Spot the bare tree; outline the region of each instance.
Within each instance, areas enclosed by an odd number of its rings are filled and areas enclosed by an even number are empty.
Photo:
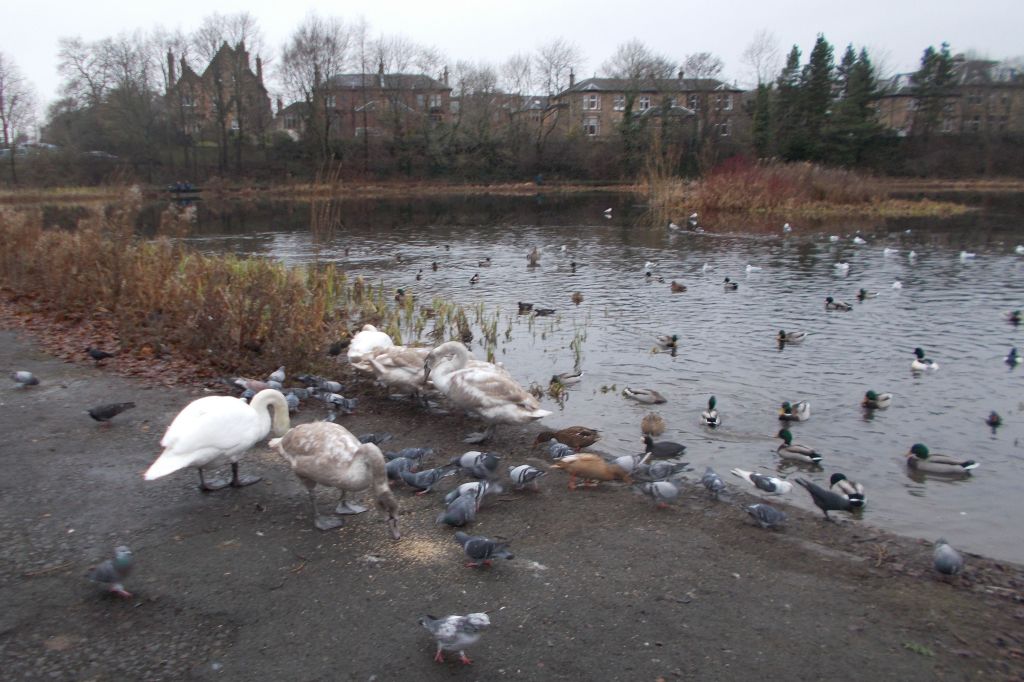
[[[533,78],[531,57],[527,54],[519,53],[508,58],[500,67],[501,87],[507,92],[519,95],[529,94],[532,89]]]
[[[670,59],[654,53],[639,40],[634,39],[618,46],[611,58],[602,65],[601,70],[608,77],[623,79],[639,82],[648,79],[667,79],[675,76],[676,66]]]
[[[63,78],[62,93],[83,106],[94,106],[100,104],[104,99],[109,82],[102,55],[89,44],[77,37],[59,39],[58,64],[58,72]]]
[[[781,62],[781,53],[778,41],[774,34],[766,29],[761,29],[754,36],[742,54],[741,61],[747,68],[751,79],[755,85],[760,85],[770,83],[780,70]]]
[[[718,78],[721,74],[724,68],[724,63],[720,58],[708,52],[698,52],[686,56],[683,61],[683,73],[686,78],[705,79]]]
[[[255,17],[247,12],[225,15],[216,12],[204,18],[202,23],[192,36],[192,42],[197,58],[205,63],[211,61],[225,41],[230,45],[244,43],[251,52],[262,54],[267,52],[262,32]]]
[[[34,122],[35,110],[35,101],[34,90],[29,82],[24,78],[16,64],[0,51],[0,132],[2,136],[3,148],[7,151],[12,177],[12,183],[17,185],[16,162],[16,142],[23,137]]]
[[[582,67],[584,61],[581,50],[574,44],[568,42],[561,38],[557,38],[539,47],[534,57],[534,72],[537,79],[535,83],[545,94],[553,95],[567,88],[570,74]]]
[[[349,62],[351,33],[341,20],[333,17],[322,18],[312,12],[295,31],[283,49],[280,72],[283,83],[290,95],[305,102],[307,107],[306,132],[315,145],[321,160],[328,158],[332,128],[337,120],[337,115],[328,95],[330,78],[342,72]]]

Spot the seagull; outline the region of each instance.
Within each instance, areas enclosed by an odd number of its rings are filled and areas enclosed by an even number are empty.
[[[702,267],[702,272],[706,273],[712,270],[714,266],[711,266],[709,263],[705,262]]]
[[[893,282],[892,287],[894,289],[902,289],[903,287],[902,283],[898,280],[897,280]]]
[[[762,270],[762,267],[749,264],[747,264],[746,268],[746,272],[748,273],[757,272]]]
[[[899,250],[887,247],[883,249],[883,255],[886,257],[895,256],[899,254]]]
[[[1019,255],[1024,255],[1024,245],[1017,245],[1015,248],[1015,253]]]
[[[782,227],[782,231],[785,233],[789,233],[792,231],[792,227],[787,221]]]
[[[959,255],[961,262],[964,262],[970,259],[975,258],[976,254],[971,252],[961,251]]]
[[[867,243],[866,240],[865,240],[858,235],[853,238],[853,243],[857,245],[863,245]]]
[[[444,662],[443,651],[458,651],[462,664],[469,665],[473,661],[466,656],[464,649],[479,640],[482,629],[490,625],[490,621],[487,613],[471,613],[464,616],[452,615],[439,619],[429,615],[422,616],[418,621],[420,625],[427,629],[436,640],[437,648],[434,660],[440,663]]]
[[[957,575],[962,572],[964,565],[964,559],[945,539],[941,538],[935,541],[935,548],[933,558],[933,566],[936,571],[945,575]]]
[[[608,208],[603,211],[604,215],[609,216],[612,214],[613,209],[612,208]]]
[[[681,229],[680,226],[673,222],[673,221],[669,220],[667,227],[671,230],[677,230]]]
[[[839,236],[835,235],[831,235],[828,240],[833,243],[840,241],[839,240]]]
[[[840,271],[848,271],[850,267],[848,263],[844,262],[838,262],[834,264],[834,268]]]
[[[918,255],[915,250],[911,250],[907,255],[908,261],[915,261]]]

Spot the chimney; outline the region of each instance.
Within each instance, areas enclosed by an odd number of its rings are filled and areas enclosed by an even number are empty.
[[[383,76],[385,71],[384,72],[385,68],[383,59],[382,57],[379,61],[378,71],[379,75]]]
[[[449,86],[449,71],[447,66],[445,66],[443,71],[442,78],[443,82],[446,87]]]
[[[170,49],[168,49],[167,56],[167,65],[168,69],[167,78],[167,86],[169,91],[176,83],[175,70],[175,64],[173,54]]]
[[[683,69],[679,69],[678,74],[678,80],[681,81],[682,81],[684,77],[684,73]]]
[[[258,54],[255,60],[257,80],[261,85],[263,81],[262,74],[262,60]]]
[[[277,113],[278,114],[280,114],[283,109],[283,101],[281,97],[277,97],[276,101]]]
[[[569,79],[569,88],[570,88],[574,87],[575,83],[575,76],[574,72],[571,68],[570,70]]]

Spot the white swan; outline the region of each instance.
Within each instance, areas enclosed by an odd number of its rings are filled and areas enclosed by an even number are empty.
[[[374,326],[367,323],[351,340],[347,353],[348,360],[353,366],[364,371],[372,371],[367,357],[383,349],[394,346],[394,342],[388,334],[380,331]]]
[[[209,396],[192,401],[172,421],[161,441],[163,452],[144,474],[145,480],[153,480],[187,467],[198,468],[201,491],[217,490],[230,485],[238,487],[258,482],[260,477],[238,477],[238,461],[245,452],[269,434],[273,426],[274,435],[283,435],[290,425],[287,401],[281,392],[273,389],[265,389],[256,394],[248,404],[241,399],[227,396]],[[205,481],[203,468],[219,465],[229,461],[232,471],[232,481]],[[273,407],[273,424],[269,412]]]
[[[418,395],[424,387],[424,362],[431,349],[427,348],[400,346],[389,346],[365,357],[372,371],[380,382],[390,389],[394,389],[400,393]]]
[[[295,427],[279,438],[272,439],[268,444],[288,461],[292,470],[307,489],[314,514],[314,525],[321,530],[334,529],[344,524],[343,517],[320,516],[317,511],[314,489],[317,484],[337,488],[342,494],[335,514],[352,514],[364,512],[366,508],[346,501],[347,491],[356,492],[371,488],[376,495],[378,506],[388,517],[387,524],[393,538],[400,539],[397,516],[398,504],[388,485],[385,457],[374,443],[362,443],[344,427],[330,422],[318,421]]]
[[[540,419],[552,413],[540,408],[539,401],[524,389],[503,370],[497,368],[472,366],[468,349],[458,341],[449,341],[437,347],[428,354],[425,364],[425,375],[453,403],[464,410],[477,414],[489,424],[483,433],[469,435],[467,442],[483,442],[490,438],[496,424],[522,424]]]

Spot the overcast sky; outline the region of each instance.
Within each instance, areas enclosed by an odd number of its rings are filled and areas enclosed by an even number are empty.
[[[213,10],[225,14],[246,11],[256,17],[270,48],[276,51],[310,10],[350,22],[364,17],[374,34],[400,35],[441,50],[451,60],[489,61],[497,65],[513,54],[530,51],[559,36],[578,45],[588,60],[578,77],[591,77],[620,44],[636,37],[655,52],[677,61],[693,52],[708,51],[724,59],[726,80],[746,81],[747,75],[740,56],[756,33],[765,28],[775,35],[784,52],[796,43],[807,56],[817,34],[822,32],[840,56],[847,43],[862,46],[891,73],[914,70],[925,47],[947,41],[954,52],[972,50],[993,60],[1024,55],[1024,0],[918,0],[863,0],[827,3],[790,0],[739,0],[720,2],[685,0],[651,0],[633,3],[572,0],[516,0],[500,3],[477,0],[381,0],[367,3],[241,0],[175,0],[168,2],[105,0],[48,1],[44,0],[5,0],[0,15],[0,48],[34,84],[42,103],[55,99],[60,81],[57,72],[57,38],[78,36],[88,41],[158,26],[190,32]],[[624,15],[624,6],[635,10]]]

